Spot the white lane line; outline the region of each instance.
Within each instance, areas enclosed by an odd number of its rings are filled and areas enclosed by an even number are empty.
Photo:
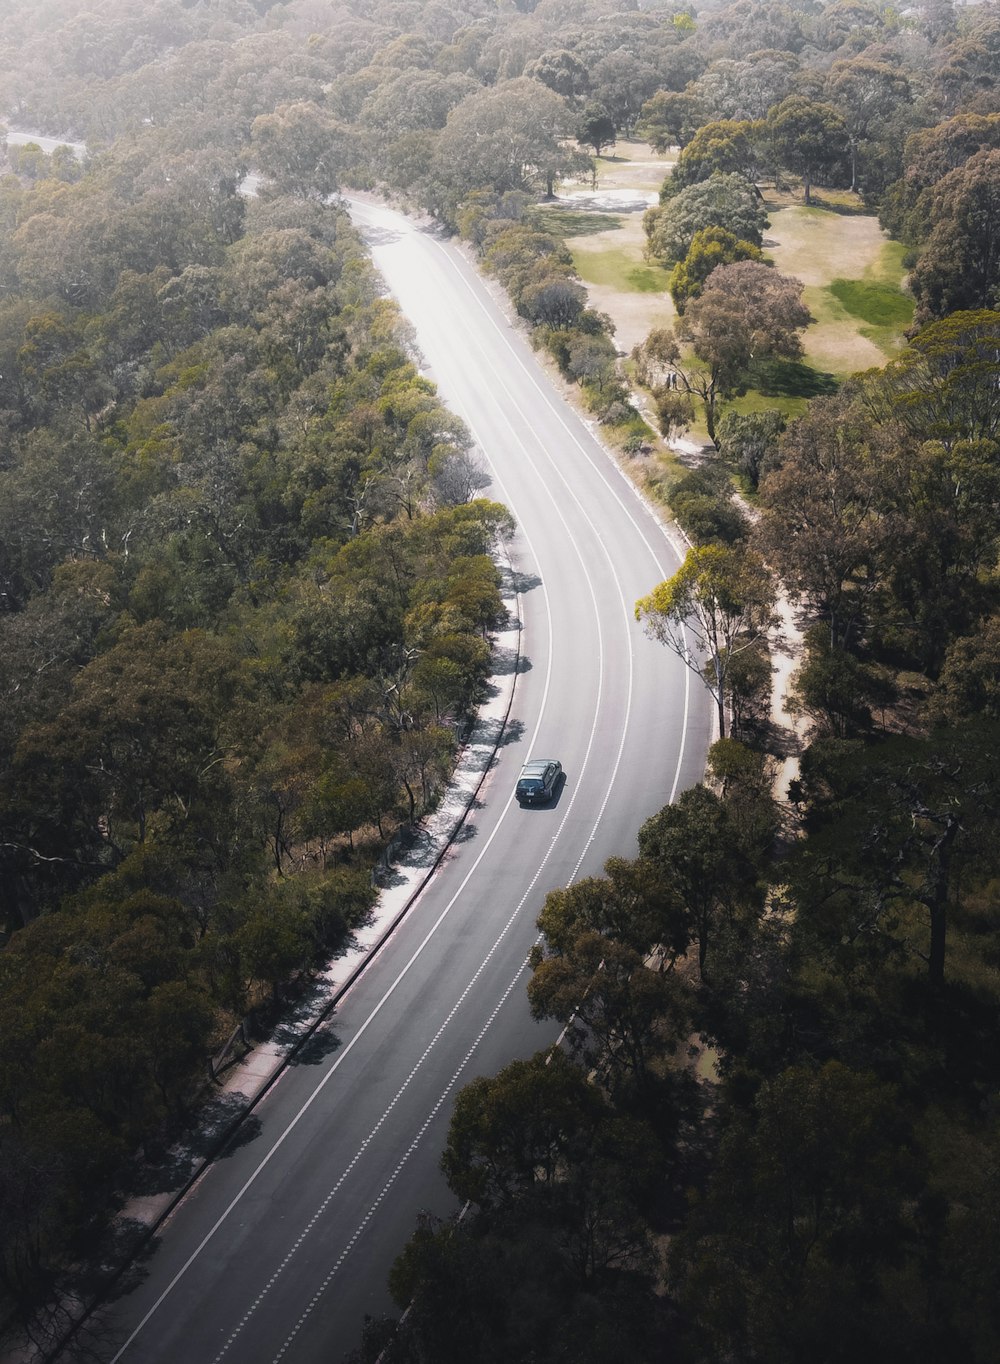
[[[523,374],[613,497],[649,552],[658,573],[664,572],[660,559],[647,537],[644,527],[640,526],[607,478],[607,470],[611,469],[642,506],[646,518],[650,519],[679,562],[683,562],[684,555],[675,543],[667,528],[652,511],[640,491],[627,477],[618,464],[599,445],[600,459],[595,459],[591,447],[598,442],[591,436],[586,444],[571,427],[562,410],[563,403],[547,384],[541,382],[511,340],[509,322],[499,314],[487,307],[474,285],[479,282],[477,275],[470,281],[465,272],[471,269],[460,254],[448,248],[434,236],[430,241],[452,265],[456,274],[497,337],[510,354]],[[684,666],[684,706],[679,747],[669,801],[674,802],[681,778],[691,709],[691,668]],[[543,453],[556,474],[574,497],[573,491],[542,442]],[[605,551],[622,596],[622,589],[614,565]],[[606,798],[600,814],[608,803]]]
[[[639,503],[645,513],[643,520],[650,520],[677,560],[683,562],[684,554],[675,542],[668,528],[653,511],[642,493],[612,458],[598,445],[601,458],[595,459],[591,449],[597,440],[588,432],[589,442],[583,443],[567,421],[563,412],[563,402],[547,382],[543,384],[511,340],[509,323],[492,299],[488,308],[476,286],[481,286],[481,278],[460,252],[448,247],[434,235],[420,234],[421,239],[430,241],[431,245],[444,255],[452,270],[505,348],[510,352],[519,368],[567,434],[615,499],[649,551],[658,572],[663,572],[660,558],[648,540],[644,528],[637,523],[607,479],[607,471],[611,469],[621,483]],[[674,802],[681,780],[691,708],[691,668],[684,666],[684,703],[680,742],[669,799]],[[418,236],[412,223],[394,210],[378,205],[371,205],[345,196],[346,201],[371,219],[389,216],[401,238]]]
[[[282,1360],[310,1315],[319,1304],[334,1278],[346,1260],[406,1165],[408,1160],[416,1151],[447,1098],[461,1077],[497,1016],[522,976],[529,962],[527,957],[512,978],[457,1069],[444,1088],[388,1179],[372,1203],[326,1275],[316,1290],[290,1332],[274,1357],[275,1364]]]

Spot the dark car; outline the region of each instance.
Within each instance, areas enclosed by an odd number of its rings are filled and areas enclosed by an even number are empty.
[[[523,766],[516,786],[517,799],[524,804],[538,803],[550,800],[554,795],[563,770],[559,761],[548,759],[532,759]]]

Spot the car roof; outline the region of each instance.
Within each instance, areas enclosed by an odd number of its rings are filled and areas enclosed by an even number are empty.
[[[522,769],[521,776],[531,776],[543,773],[549,766],[553,765],[555,760],[549,759],[533,759],[525,763]]]

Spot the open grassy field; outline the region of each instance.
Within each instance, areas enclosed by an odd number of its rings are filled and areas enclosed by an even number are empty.
[[[791,205],[773,210],[764,248],[778,270],[804,281],[804,301],[815,319],[802,338],[808,363],[839,378],[861,370],[880,366],[901,348],[903,332],[912,319],[913,301],[902,291],[904,247],[887,240],[874,216],[844,213],[818,206]]]
[[[886,239],[876,219],[851,193],[821,190],[808,208],[801,201],[801,190],[767,194],[770,225],[765,237],[765,253],[779,271],[800,279],[813,321],[803,335],[803,363],[766,366],[758,386],[731,404],[740,412],[778,408],[790,416],[801,414],[811,397],[833,390],[849,374],[880,366],[899,351],[912,317],[913,301],[903,290],[903,246]],[[563,186],[555,203],[541,210],[568,243],[591,306],[614,318],[617,347],[625,355],[655,327],[671,326],[676,313],[666,289],[670,272],[645,261],[644,207],[654,203],[674,156],[659,156],[644,143],[622,142],[598,160],[596,187]],[[700,421],[691,429],[694,439],[706,437]]]

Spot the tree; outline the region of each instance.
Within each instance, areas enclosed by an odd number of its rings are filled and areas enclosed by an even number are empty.
[[[885,571],[882,551],[893,532],[888,478],[894,473],[893,435],[867,422],[863,410],[840,398],[819,398],[785,434],[760,487],[762,513],[757,542],[792,591],[801,596],[828,620],[831,645],[842,646],[863,630],[864,612]]]
[[[261,115],[255,119],[251,129],[251,146],[257,169],[272,182],[279,193],[289,192],[324,199],[336,192],[349,156],[349,131],[322,108],[309,100],[279,106],[272,114]]]
[[[641,107],[638,131],[647,139],[654,150],[662,154],[675,145],[683,149],[705,119],[704,111],[698,99],[690,93],[671,90],[660,90]]]
[[[755,870],[740,845],[738,831],[730,819],[725,803],[704,785],[697,784],[644,823],[639,832],[640,853],[663,878],[666,890],[682,905],[687,936],[698,945],[699,969],[703,979],[708,979],[707,965],[711,947],[723,926],[755,900]]]
[[[720,120],[762,120],[770,108],[791,93],[800,78],[800,65],[793,51],[771,49],[757,51],[739,50],[738,54],[713,61],[692,86],[692,90],[712,118]]]
[[[595,156],[600,157],[604,148],[615,143],[616,135],[615,123],[604,106],[596,103],[589,103],[584,109],[576,128],[576,137],[581,146],[592,147]]]
[[[809,99],[801,95],[790,95],[767,113],[767,128],[777,156],[790,170],[802,177],[805,204],[810,204],[812,183],[816,177],[831,172],[847,153],[847,131],[843,118],[832,105]]]
[[[556,954],[569,952],[577,938],[586,933],[596,933],[633,948],[645,958],[656,949],[661,955],[661,968],[668,970],[688,946],[685,927],[678,938],[677,912],[679,905],[672,888],[665,884],[653,863],[643,859],[631,861],[613,857],[605,864],[605,877],[590,877],[548,894],[538,921],[538,927],[545,937],[547,951]]]
[[[597,1129],[609,1115],[608,1104],[597,1087],[588,1083],[582,1071],[557,1049],[550,1054],[538,1053],[529,1061],[513,1061],[492,1078],[478,1078],[458,1092],[441,1165],[451,1190],[460,1198],[488,1210],[512,1206],[518,1197],[541,1185],[554,1185],[568,1165],[585,1157]]]
[[[491,186],[495,191],[531,190],[555,177],[566,158],[559,141],[567,132],[568,111],[564,100],[535,80],[520,78],[469,96],[452,110],[436,145],[433,174],[457,201],[470,191]]]
[[[756,187],[757,169],[760,159],[759,146],[762,125],[751,121],[720,120],[706,123],[697,130],[684,148],[665,186],[671,195],[686,187],[702,182],[715,174],[725,175],[734,174],[743,178],[759,198]]]
[[[197,630],[171,638],[158,620],[126,632],[120,641],[77,673],[72,700],[47,724],[34,726],[23,736],[17,759],[30,819],[38,820],[38,812],[64,810],[70,818],[53,824],[45,836],[55,839],[61,852],[77,851],[69,839],[80,837],[79,850],[103,845],[107,854],[119,858],[127,847],[148,837],[157,815],[164,823],[204,817],[203,804],[226,808],[227,781],[221,766],[221,720],[234,686],[235,659],[226,646]]]
[[[932,702],[933,713],[944,723],[974,722],[979,718],[1000,721],[1000,617],[994,615],[989,618],[974,635],[962,637],[954,641],[947,651],[938,681],[938,687]]]
[[[751,1102],[729,1102],[722,1117],[723,1135],[705,1198],[671,1251],[672,1281],[682,1303],[696,1323],[706,1356],[792,1360],[819,1356],[839,1360],[886,1357],[885,1339],[896,1340],[899,1310],[896,1265],[907,1238],[908,1206],[920,1184],[920,1165],[910,1124],[893,1088],[871,1074],[855,1072],[832,1059],[821,1066],[804,1064],[787,1068],[764,1083]]]
[[[902,161],[902,177],[890,186],[880,210],[880,222],[890,233],[912,244],[920,243],[931,231],[929,190],[949,173],[961,167],[978,152],[1000,148],[1000,113],[980,114],[969,113],[957,115],[933,126],[915,131],[906,139]]]
[[[628,133],[634,128],[642,107],[662,83],[657,68],[623,46],[600,58],[591,68],[591,96],[608,110],[619,132]]]
[[[857,953],[872,937],[896,942],[907,955],[924,960],[928,990],[939,998],[946,985],[947,946],[951,921],[961,910],[964,892],[977,876],[996,874],[996,846],[983,833],[996,822],[998,785],[992,745],[998,740],[995,723],[935,731],[925,739],[890,737],[873,753],[849,744],[833,750],[822,767],[823,794],[815,796],[812,818],[815,829],[790,875],[793,897],[808,920],[840,935],[841,942]]]
[[[742,414],[731,411],[724,414],[718,426],[718,448],[722,459],[744,477],[752,490],[757,491],[762,474],[767,464],[776,454],[779,438],[787,426],[783,413],[776,411]]]
[[[906,75],[894,66],[861,56],[850,61],[835,62],[827,78],[826,92],[831,104],[841,112],[849,143],[851,163],[851,191],[856,190],[859,152],[879,132],[899,106],[910,101],[910,86]]]
[[[884,707],[896,698],[896,690],[887,677],[865,663],[836,640],[821,623],[806,632],[803,661],[793,677],[795,705],[810,714],[838,738],[848,738],[871,728],[873,705]]]
[[[671,383],[702,402],[709,436],[716,441],[716,416],[719,399],[745,390],[752,363],[770,356],[795,358],[802,352],[798,333],[811,319],[801,300],[802,284],[758,262],[744,261],[716,267],[697,298],[688,303],[674,334],[668,331],[651,335],[646,344],[654,344],[660,361],[670,367]],[[678,341],[687,342],[693,359],[683,357]]]
[[[534,1018],[554,1018],[563,1025],[565,1045],[619,1102],[624,1095],[646,1096],[656,1084],[656,1065],[687,1038],[690,1028],[689,1001],[686,988],[676,975],[663,973],[646,965],[641,952],[598,933],[583,931],[574,939],[568,951],[552,955],[537,955],[527,993]]]
[[[769,356],[795,360],[803,353],[799,334],[812,319],[802,300],[802,283],[796,279],[781,274],[761,261],[740,260],[720,265],[712,272],[699,297],[690,304],[677,330],[681,338],[696,341],[711,334],[711,327],[704,324],[701,315],[717,301],[735,304],[739,311],[751,362]]]
[[[235,936],[235,945],[247,984],[263,983],[269,985],[275,1002],[279,999],[282,984],[296,971],[308,965],[315,951],[308,924],[299,905],[280,902],[273,904],[262,904],[248,915]]]
[[[742,176],[735,173],[715,173],[706,180],[685,188],[660,206],[649,209],[644,218],[644,228],[647,238],[647,254],[653,260],[665,266],[684,259],[696,233],[708,227],[722,228],[740,240],[760,247],[768,220],[766,212],[753,189]]]
[[[543,261],[525,271],[519,282],[515,300],[518,311],[534,323],[557,328],[570,327],[576,322],[586,305],[586,289],[564,270]]]
[[[706,227],[695,232],[685,257],[674,266],[667,286],[679,314],[683,314],[689,300],[699,296],[709,276],[719,266],[743,260],[763,262],[763,254],[759,247],[750,242],[738,240],[733,234],[720,227]]]
[[[938,440],[948,448],[961,441],[996,441],[1000,436],[1000,317],[995,309],[962,310],[922,328],[899,357],[880,371],[871,371],[860,377],[859,391],[868,412],[878,423],[898,422],[919,440]]]
[[[590,84],[590,73],[587,65],[571,52],[565,49],[555,49],[543,53],[525,67],[524,75],[539,81],[560,96],[571,98],[580,97],[586,93]]]
[[[397,139],[423,131],[443,128],[450,110],[480,87],[474,79],[462,73],[442,74],[433,70],[410,68],[391,75],[378,86],[365,101],[359,115],[361,122]]]
[[[716,702],[720,737],[726,736],[726,710],[731,662],[742,652],[755,647],[771,627],[775,594],[769,574],[758,557],[745,549],[704,546],[690,549],[680,570],[635,604],[636,618],[643,622],[649,635],[672,650],[700,675]]]
[[[929,216],[933,226],[910,278],[910,286],[917,300],[917,321],[942,318],[953,312],[995,308],[1000,298],[1000,149],[979,151],[962,166],[946,175],[927,192]]]

